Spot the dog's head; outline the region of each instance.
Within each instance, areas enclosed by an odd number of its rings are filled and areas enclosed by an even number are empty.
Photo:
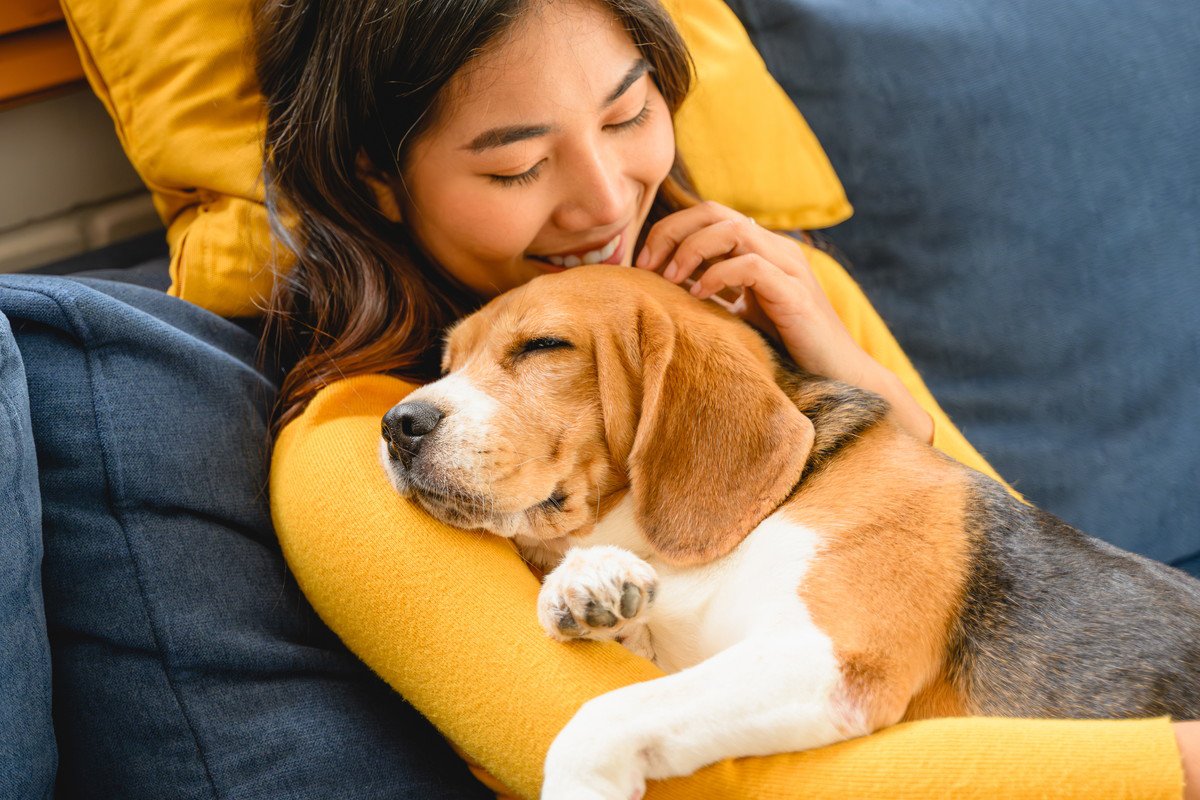
[[[538,278],[499,297],[450,330],[443,360],[444,377],[413,392],[384,416],[381,455],[395,488],[450,525],[548,541],[573,533],[586,533],[613,497],[628,487],[643,534],[661,556],[676,563],[701,563],[725,555],[784,500],[801,475],[813,438],[813,427],[775,383],[772,351],[753,330],[711,303],[702,302],[656,275],[624,267],[595,266]]]

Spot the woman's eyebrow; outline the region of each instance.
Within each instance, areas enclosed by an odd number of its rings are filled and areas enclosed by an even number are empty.
[[[613,104],[618,99],[644,74],[650,70],[650,65],[643,59],[639,58],[630,68],[620,83],[606,99],[602,107],[607,107]]]
[[[494,128],[485,131],[474,138],[462,148],[477,154],[487,150],[542,136],[554,130],[552,125],[514,125]],[[612,105],[652,67],[644,60],[639,58],[630,68],[617,86],[604,100],[602,108]]]
[[[517,125],[492,128],[478,135],[462,148],[477,154],[490,149],[545,135],[553,130],[552,126],[542,125],[528,126]]]

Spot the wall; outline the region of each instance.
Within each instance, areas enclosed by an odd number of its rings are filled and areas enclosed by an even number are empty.
[[[146,190],[123,154],[106,110],[88,89],[79,89],[59,96],[0,111],[0,272],[18,271],[97,248],[162,228]]]

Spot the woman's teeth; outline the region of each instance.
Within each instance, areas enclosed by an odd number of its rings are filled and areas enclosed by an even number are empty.
[[[580,256],[573,255],[563,256],[543,256],[542,258],[552,264],[568,268],[580,266],[582,264],[597,264],[612,256],[620,242],[621,236],[619,234],[602,248],[588,252]]]

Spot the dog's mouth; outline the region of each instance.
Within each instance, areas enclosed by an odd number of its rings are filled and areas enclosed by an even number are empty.
[[[514,497],[501,497],[473,490],[428,465],[413,464],[403,468],[386,440],[381,440],[380,455],[383,466],[396,490],[438,520],[463,530],[482,530],[507,538],[520,534],[540,538],[552,528],[559,537],[561,527],[570,516],[568,506],[570,495],[565,481],[557,481],[544,499],[532,502]]]
[[[565,509],[569,497],[560,483],[547,498],[526,507],[508,511],[497,507],[504,505],[493,498],[453,489],[435,488],[425,486],[409,477],[410,496],[433,516],[448,524],[465,529],[483,529],[501,536],[510,537],[518,533],[528,533],[530,524],[547,517],[561,514]]]
[[[500,516],[495,512],[494,504],[486,498],[454,492],[448,493],[412,486],[409,497],[432,516],[448,525],[467,530],[484,530],[503,534],[498,528],[505,527],[500,524]]]

